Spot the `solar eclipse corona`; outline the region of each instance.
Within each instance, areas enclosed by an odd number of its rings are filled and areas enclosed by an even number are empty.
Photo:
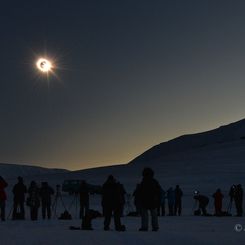
[[[45,58],[39,58],[36,63],[36,66],[38,70],[44,73],[48,73],[48,72],[52,71],[53,67],[53,65],[51,61]]]

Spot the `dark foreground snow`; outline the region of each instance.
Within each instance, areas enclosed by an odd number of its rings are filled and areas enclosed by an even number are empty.
[[[9,220],[4,223],[0,223],[0,245],[49,245],[57,244],[61,245],[66,244],[78,245],[85,244],[92,244],[105,245],[113,244],[117,245],[128,244],[138,245],[151,244],[168,244],[172,245],[187,244],[191,245],[208,244],[212,245],[223,244],[231,245],[244,244],[245,240],[245,231],[237,232],[233,229],[236,224],[241,224],[245,226],[244,218],[228,217],[221,218],[211,217],[202,217],[185,216],[181,217],[166,217],[160,218],[160,230],[157,232],[138,232],[140,218],[130,217],[123,218],[123,222],[127,228],[127,232],[117,232],[113,230],[107,232],[103,231],[103,218],[99,218],[93,222],[94,231],[82,231],[78,230],[72,231],[67,228],[71,225],[76,226],[80,224],[79,220],[62,221],[58,220],[44,221],[13,221]]]

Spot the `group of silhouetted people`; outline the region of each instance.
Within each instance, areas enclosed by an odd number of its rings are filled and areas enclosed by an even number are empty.
[[[214,198],[214,205],[215,211],[214,215],[217,216],[231,216],[230,212],[231,212],[232,205],[233,201],[234,201],[237,214],[236,216],[241,217],[243,214],[243,189],[240,183],[237,185],[232,185],[229,192],[230,201],[226,212],[223,209],[223,200],[224,196],[221,190],[222,189],[217,189],[215,193],[211,196]],[[197,190],[194,194],[194,198],[198,203],[199,207],[198,208],[194,213],[195,215],[199,215],[210,216],[207,212],[207,207],[209,203],[209,199],[206,195],[201,195]]]
[[[233,200],[235,202],[235,206],[237,211],[237,216],[242,216],[243,214],[243,189],[241,185],[242,184],[237,184],[239,185],[233,185],[231,188],[229,193],[230,199],[229,209],[231,210]]]
[[[167,199],[169,216],[181,216],[182,212],[182,202],[183,192],[178,184],[175,188],[170,187],[166,192],[154,177],[154,171],[150,168],[145,168],[142,173],[142,179],[141,183],[137,184],[135,191],[133,192],[134,202],[136,210],[136,214],[141,217],[141,226],[138,231],[148,231],[149,227],[149,212],[151,219],[152,231],[158,231],[159,227],[158,220],[158,216],[166,216],[165,204]],[[27,189],[22,177],[18,177],[18,181],[13,188],[13,203],[12,220],[25,219],[25,203],[30,209],[30,214],[31,220],[38,220],[38,211],[41,206],[42,218],[51,218],[51,198],[55,191],[49,186],[47,182],[42,182],[41,187],[33,180]],[[126,227],[121,222],[121,217],[123,216],[125,203],[125,196],[126,192],[124,186],[110,174],[102,187],[102,199],[101,203],[104,217],[104,231],[110,230],[110,225],[112,217],[114,218],[115,231],[125,231]],[[214,202],[215,216],[224,216],[229,214],[231,210],[234,201],[238,217],[243,215],[243,187],[239,184],[231,187],[229,193],[230,201],[227,212],[223,210],[223,195],[221,189],[217,189],[213,196]],[[84,228],[88,222],[87,228],[91,229],[91,221],[93,217],[99,217],[97,213],[89,209],[89,198],[90,190],[88,185],[85,181],[81,181],[78,193],[80,198],[80,218],[83,220]],[[209,203],[209,198],[195,190],[193,198],[198,205],[198,209],[194,211],[194,215],[199,215],[208,216],[207,207]],[[5,189],[8,185],[6,181],[0,175],[0,204],[1,220],[5,221],[5,210],[6,194]]]
[[[42,215],[43,220],[47,217],[49,220],[51,217],[51,197],[54,193],[54,190],[49,186],[47,182],[42,182],[41,187],[39,187],[35,181],[31,181],[29,188],[26,187],[23,182],[23,178],[22,177],[18,177],[18,183],[13,187],[14,201],[12,220],[19,219],[25,219],[25,213],[24,204],[26,199],[26,205],[29,206],[30,210],[30,214],[31,220],[37,220],[38,218],[38,210],[41,205]],[[18,213],[17,211],[18,207],[21,209]],[[27,194],[27,198],[25,198],[26,193]]]
[[[30,207],[30,214],[31,220],[38,220],[38,212],[40,205],[42,210],[42,218],[44,219],[47,217],[49,220],[51,217],[51,197],[54,193],[53,189],[49,186],[47,182],[43,182],[40,188],[35,181],[31,182],[28,189],[25,184],[22,177],[18,177],[18,182],[14,186],[12,191],[13,193],[13,201],[12,220],[25,220],[25,204]],[[5,210],[6,194],[4,189],[8,186],[6,182],[0,175],[0,198],[1,218],[4,222],[5,218]]]

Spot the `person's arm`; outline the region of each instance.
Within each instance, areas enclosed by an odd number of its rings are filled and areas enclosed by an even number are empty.
[[[6,188],[8,185],[6,181],[2,178],[0,180],[0,187],[2,188]]]

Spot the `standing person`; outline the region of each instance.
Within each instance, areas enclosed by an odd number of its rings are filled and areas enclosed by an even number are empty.
[[[240,184],[236,186],[234,194],[234,198],[235,204],[237,211],[237,216],[239,216],[239,217],[243,215],[243,189],[241,185],[242,184]]]
[[[222,194],[220,189],[217,189],[215,193],[213,195],[214,201],[215,211],[215,215],[217,216],[221,216],[222,214],[222,202],[224,197],[223,194]]]
[[[234,199],[235,189],[236,189],[236,185],[232,185],[229,192],[230,201],[228,207],[227,211],[230,213],[232,208],[232,204]]]
[[[42,207],[42,218],[45,219],[46,217],[46,212],[49,220],[51,217],[51,197],[54,193],[54,192],[53,188],[50,187],[47,182],[42,182],[42,186],[40,190],[41,203]]]
[[[137,215],[140,215],[141,213],[141,208],[140,195],[140,191],[139,193],[140,188],[140,184],[137,184],[136,188],[133,193],[134,201],[134,203],[136,210]]]
[[[30,214],[31,220],[37,220],[38,218],[38,210],[40,206],[39,189],[35,181],[32,181],[28,190],[29,197],[27,199],[27,204],[30,208]]]
[[[158,216],[165,216],[165,205],[166,193],[161,187],[160,194],[160,200],[158,210]]]
[[[7,182],[4,180],[2,176],[0,176],[0,204],[1,220],[4,221],[5,221],[5,206],[7,197],[4,189],[8,186]]]
[[[199,209],[196,211],[194,211],[198,213],[198,215],[200,215],[201,211],[203,216],[207,216],[208,214],[207,215],[207,211],[206,209],[209,202],[209,198],[203,195],[200,195],[199,193],[195,195],[194,194],[194,199],[199,202]]]
[[[180,185],[176,185],[175,192],[174,190],[175,194],[175,198],[174,211],[174,215],[178,215],[177,214],[180,216],[182,212],[182,199],[183,193],[180,187],[178,186]]]
[[[27,191],[27,189],[23,182],[23,178],[19,176],[18,179],[18,183],[14,186],[12,191],[14,195],[14,200],[13,215],[12,219],[14,220],[19,219],[25,219],[25,211],[24,206],[25,198],[25,194]],[[20,213],[17,214],[17,210],[18,206],[20,209]]]
[[[110,230],[110,225],[112,214],[113,212],[114,214],[114,223],[116,231],[125,231],[125,226],[121,224],[120,215],[121,217],[121,188],[112,175],[111,174],[103,185],[102,190],[102,205],[104,212],[105,217],[104,224],[104,230],[106,231]]]
[[[159,227],[158,222],[157,209],[159,205],[160,191],[161,188],[159,184],[154,178],[154,173],[152,169],[150,168],[145,168],[142,173],[143,177],[142,181],[139,188],[140,195],[141,209],[141,227],[138,231],[148,231],[149,220],[148,213],[149,210],[151,214],[152,228],[153,231],[158,231]]]
[[[174,214],[175,197],[175,193],[172,187],[170,187],[167,192],[168,205],[169,211],[169,216],[173,216]]]
[[[89,191],[88,186],[86,182],[86,181],[83,180],[80,185],[79,193],[80,197],[80,218],[82,219],[87,213],[89,209]]]
[[[126,201],[125,198],[126,191],[125,190],[124,185],[119,182],[118,182],[120,193],[120,216],[123,217],[124,213],[124,209]]]

